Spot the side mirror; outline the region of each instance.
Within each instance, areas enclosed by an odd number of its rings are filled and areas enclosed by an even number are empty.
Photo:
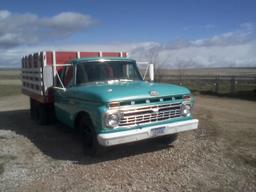
[[[147,65],[143,76],[143,80],[145,80],[147,74],[149,71],[149,78],[151,82],[154,81],[154,64],[150,64],[147,62],[137,62],[137,64],[142,65]]]
[[[154,80],[154,64],[149,64],[149,78],[152,83]]]

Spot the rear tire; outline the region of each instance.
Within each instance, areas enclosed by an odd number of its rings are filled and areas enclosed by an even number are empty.
[[[101,154],[102,150],[102,146],[98,143],[97,136],[96,132],[90,119],[85,115],[82,115],[79,122],[79,131],[82,136],[85,153],[87,155],[94,156],[92,157],[98,156]]]
[[[39,125],[48,125],[49,123],[53,123],[55,119],[54,111],[54,107],[53,104],[43,104],[31,98],[30,99],[30,113],[31,119],[36,121]]]
[[[47,106],[42,105],[44,104],[39,104],[38,107],[37,111],[38,110],[37,114],[38,112],[38,116],[37,121],[39,125],[45,125],[49,124],[48,112],[47,107]]]
[[[48,104],[47,108],[48,108],[47,112],[48,110],[48,123],[50,124],[55,123],[56,119],[55,115],[54,104]]]
[[[30,116],[32,120],[36,120],[36,108],[35,103],[36,101],[34,99],[30,98]]]

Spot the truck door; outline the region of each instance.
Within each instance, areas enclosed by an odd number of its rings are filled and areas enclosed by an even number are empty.
[[[65,66],[60,76],[62,82],[65,88],[66,89],[55,89],[55,113],[58,120],[69,126],[72,126],[71,119],[71,115],[73,110],[72,107],[73,107],[72,102],[71,94],[70,89],[72,87],[74,79],[74,74],[73,65],[69,66]]]

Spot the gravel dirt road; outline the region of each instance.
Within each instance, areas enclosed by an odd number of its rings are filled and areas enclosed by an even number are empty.
[[[20,96],[4,97],[0,98],[0,191],[48,191],[72,191],[76,192],[85,191],[192,191],[256,191],[256,102],[245,101],[241,100],[203,96],[197,96],[193,115],[200,120],[200,126],[198,130],[179,134],[178,140],[170,146],[166,146],[155,141],[148,141],[115,147],[108,150],[101,157],[93,158],[83,155],[82,143],[78,135],[69,131],[60,125],[40,126],[30,120],[28,108],[28,97]]]

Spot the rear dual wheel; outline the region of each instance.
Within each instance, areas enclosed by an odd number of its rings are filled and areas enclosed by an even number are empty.
[[[30,115],[32,120],[35,120],[37,115],[36,112],[36,101],[34,99],[30,98]]]
[[[41,104],[39,104],[39,106],[37,108],[37,116],[36,120],[39,125],[45,125],[49,124],[48,114],[47,111],[47,107]]]
[[[30,113],[31,119],[36,121],[39,125],[46,125],[53,122],[54,120],[54,109],[52,104],[44,104],[40,103],[37,101],[31,98],[30,99]]]

